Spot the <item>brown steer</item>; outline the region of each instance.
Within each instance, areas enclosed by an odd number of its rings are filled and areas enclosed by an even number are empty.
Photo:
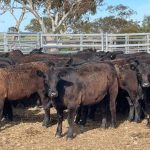
[[[12,66],[12,67],[0,69],[0,116],[2,113],[3,107],[5,99],[14,100],[20,99],[25,97],[29,97],[32,94],[36,92],[38,93],[41,99],[43,106],[45,106],[46,108],[47,99],[45,99],[45,95],[46,91],[45,85],[48,85],[48,79],[46,74],[36,68],[25,68],[25,65],[24,68],[18,67]],[[45,118],[44,121],[47,120],[47,118]]]

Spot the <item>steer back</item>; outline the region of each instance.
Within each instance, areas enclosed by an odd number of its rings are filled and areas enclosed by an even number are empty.
[[[5,69],[0,69],[0,99],[3,100],[6,98],[10,99],[11,100],[21,99],[21,98],[30,96],[33,93],[38,92],[43,90],[44,92],[44,82],[42,77],[37,76],[37,74],[36,70],[26,69],[20,70],[18,69],[17,71],[13,68]]]
[[[72,97],[74,94],[74,98],[79,101],[76,103],[81,103],[85,105],[94,103],[99,101],[103,99],[105,95],[111,91],[112,86],[116,86],[115,88],[117,89],[117,79],[115,71],[114,72],[113,67],[108,64],[101,63],[95,64],[97,63],[89,63],[85,64],[76,68],[78,70],[72,73],[68,76],[62,78],[70,81],[70,82],[73,81],[73,85],[72,88],[70,87],[67,89],[66,87],[66,94],[64,95],[68,95],[68,93],[70,90],[70,88],[73,92],[69,95]],[[70,97],[68,97],[69,98],[70,100]],[[78,94],[78,98],[77,96]]]
[[[14,68],[17,72],[17,70],[28,69],[33,69],[40,70],[44,72],[48,72],[49,68],[49,67],[54,66],[56,65],[53,63],[52,63],[45,61],[46,62],[42,61],[44,62],[32,62],[28,63],[18,64],[13,66],[9,66],[6,68],[11,68],[9,69]]]
[[[51,80],[50,84],[51,92],[58,94],[62,94],[60,96],[64,98],[64,102],[65,104],[69,103],[65,100],[73,101],[77,103],[75,104],[82,104],[80,103],[87,105],[87,104],[91,104],[103,99],[106,94],[112,90],[112,86],[117,92],[118,86],[117,75],[115,70],[113,66],[107,63],[97,63],[91,62],[93,63],[86,63],[80,66],[78,66],[74,68],[57,69],[52,71],[51,76],[52,77],[49,77]],[[65,87],[65,91],[64,95],[62,95],[63,87],[64,89]],[[58,89],[58,93],[57,92]]]

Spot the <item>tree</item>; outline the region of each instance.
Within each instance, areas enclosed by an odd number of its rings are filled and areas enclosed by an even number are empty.
[[[54,34],[55,33],[60,31],[58,30],[62,25],[62,24],[67,28],[68,23],[73,22],[74,22],[79,18],[85,14],[89,12],[94,14],[96,11],[97,6],[100,6],[104,0],[56,0],[58,1],[54,0],[13,0],[19,4],[20,5],[16,7],[13,9],[23,8],[27,11],[33,14],[35,18],[39,21],[39,23],[43,30],[43,32],[47,32],[46,26],[43,21],[42,18],[42,17],[46,17],[50,19],[51,21],[51,30]],[[6,2],[10,4],[14,1],[8,0],[8,2]]]
[[[114,6],[112,5],[108,6],[106,10],[107,11],[112,15],[113,13],[113,17],[114,16],[118,18],[121,18],[126,19],[130,17],[131,16],[137,12],[133,10],[129,7],[122,4],[121,4]]]
[[[115,18],[115,16],[110,16],[108,17],[100,18],[93,21],[94,22],[90,22],[79,20],[81,21],[76,22],[72,28],[73,28],[74,33],[99,33],[103,32],[106,33],[104,32],[111,33],[133,33],[140,32],[140,27],[137,22],[131,21],[133,20],[127,21],[129,20],[119,18]]]
[[[42,31],[42,27],[37,19],[33,18],[35,19],[33,19],[30,21],[30,25],[29,23],[25,28],[25,30],[32,32],[41,32]],[[45,27],[48,32],[51,32],[51,24],[52,24],[50,19],[49,19],[45,17],[42,18],[43,20],[44,25],[45,23]]]
[[[135,22],[131,20],[129,20],[130,16],[131,16],[136,13],[136,12],[127,6],[120,4],[119,5],[113,6],[112,5],[107,7],[106,11],[107,11],[112,15],[108,16],[104,17],[105,18],[100,18],[96,20],[93,22],[93,26],[92,31],[96,33],[99,32],[117,33],[126,33],[135,32],[139,32],[140,28],[136,21]]]
[[[125,26],[123,26],[119,32],[122,33],[137,33],[141,32],[141,29],[139,24],[138,23],[131,20],[132,21],[128,21]]]
[[[142,27],[141,28],[143,32],[150,32],[150,16],[144,16],[144,18],[142,22]]]
[[[9,12],[15,20],[16,23],[15,26],[11,27],[14,28],[15,28],[18,33],[19,31],[19,29],[24,17],[26,12],[26,8],[24,7],[16,6],[18,5],[17,2],[13,1],[12,2],[9,0],[0,0],[0,15],[5,14],[3,13]],[[18,11],[19,9],[19,14],[20,14],[18,17],[18,12],[16,17],[16,11]]]
[[[72,28],[73,33],[91,33],[92,32],[92,28],[93,24],[91,22],[84,20],[86,21],[79,19],[81,20],[79,20],[73,24],[71,28]]]
[[[28,24],[25,28],[25,30],[32,32],[42,32],[42,30],[43,30],[41,25],[40,25],[38,20],[34,18],[35,19],[31,19],[30,24]],[[43,17],[42,19],[44,24],[47,31],[47,32],[51,33],[49,32],[52,32],[52,23],[50,19],[46,17]],[[66,30],[64,25],[63,24],[58,28],[59,32],[63,32],[62,33]]]
[[[9,27],[8,30],[8,32],[18,32],[18,29],[14,27]]]
[[[99,19],[92,21],[94,22],[89,22],[80,20],[73,25],[72,25],[74,29],[75,32],[90,33],[99,33],[103,32],[114,33],[126,33],[135,32],[139,32],[140,28],[137,22],[135,22],[131,20],[129,20],[130,16],[131,16],[136,13],[136,12],[127,6],[120,4],[119,5],[113,6],[108,6],[106,10],[112,15],[108,16],[107,16],[103,18],[99,18]]]

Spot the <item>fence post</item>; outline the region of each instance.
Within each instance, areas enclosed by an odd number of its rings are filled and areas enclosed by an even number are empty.
[[[101,50],[104,51],[104,35],[102,31],[101,33],[101,42],[100,40],[101,46]]]
[[[39,37],[40,35],[40,47],[43,47],[43,33],[40,33]]]
[[[105,48],[105,52],[109,51],[108,50],[108,33],[106,33],[105,36],[106,41],[105,44],[106,42],[105,46],[106,44]]]
[[[80,51],[83,51],[83,34],[80,34]]]
[[[4,33],[4,51],[7,52],[8,52],[8,44],[7,37],[7,33]]]
[[[20,35],[21,37],[20,32],[15,33],[18,35],[18,39],[16,40],[18,40],[19,48],[22,49],[23,49],[21,44],[21,40]]]
[[[128,41],[128,37],[129,36],[125,35],[125,53],[128,53],[128,46],[127,48]]]
[[[38,32],[37,35],[37,42],[36,47],[39,47],[37,48],[41,47],[40,36],[40,32]]]
[[[147,44],[149,44],[150,43],[149,38],[149,34],[147,34]],[[147,45],[147,54],[149,51],[149,45]]]

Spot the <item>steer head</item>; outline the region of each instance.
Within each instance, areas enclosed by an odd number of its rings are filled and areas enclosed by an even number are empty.
[[[137,75],[137,78],[142,87],[150,87],[150,69],[149,65],[143,62],[141,62],[137,60],[134,61],[130,63],[130,67],[131,69],[136,71]]]
[[[58,96],[58,89],[57,91],[58,86],[58,82],[62,79],[63,79],[63,77],[67,75],[70,71],[71,69],[72,71],[72,68],[66,67],[51,67],[49,72],[48,75],[49,82],[50,88],[49,93],[48,91],[48,96],[52,98],[54,98]]]

